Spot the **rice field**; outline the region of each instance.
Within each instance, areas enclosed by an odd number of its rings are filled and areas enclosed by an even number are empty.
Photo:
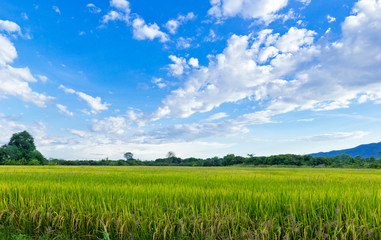
[[[252,168],[236,167],[214,168],[178,167],[73,167],[51,166],[0,166],[0,239],[192,239],[381,239],[381,172],[377,170],[351,169],[274,168]]]

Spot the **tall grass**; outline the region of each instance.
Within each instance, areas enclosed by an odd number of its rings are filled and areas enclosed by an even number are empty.
[[[286,169],[223,168],[149,167],[64,167],[0,166],[0,232],[59,239],[230,239],[381,239],[381,172],[376,170],[325,169]]]

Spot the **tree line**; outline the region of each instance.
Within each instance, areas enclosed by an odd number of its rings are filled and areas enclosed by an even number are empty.
[[[216,157],[203,159],[201,158],[184,158],[175,157],[159,158],[155,160],[147,161],[142,161],[137,159],[115,160],[103,159],[98,161],[94,160],[76,160],[50,159],[49,163],[53,165],[78,165],[101,166],[201,166],[205,167],[241,165],[265,167],[266,166],[294,166],[301,167],[305,166],[314,167],[329,167],[342,168],[346,167],[353,168],[376,168],[381,169],[381,159],[377,159],[373,157],[367,158],[361,158],[361,156],[351,157],[350,155],[344,154],[332,157],[313,157],[309,155],[303,155],[285,154],[269,156],[258,156],[248,155],[247,157],[237,156],[233,154],[229,154],[223,157]]]
[[[205,166],[203,167],[220,166],[245,165],[252,166],[296,166],[300,167],[304,166],[315,167],[332,167],[377,168],[381,169],[381,159],[373,157],[367,158],[363,158],[360,156],[353,157],[346,154],[339,155],[332,157],[313,157],[309,155],[305,155],[285,154],[269,156],[256,156],[249,154],[245,157],[229,154],[223,157],[215,157],[203,159],[201,158],[181,158],[176,156],[174,152],[169,152],[165,158],[159,158],[155,160],[147,161],[143,161],[134,158],[132,152],[125,152],[124,159],[114,160],[105,159],[99,160],[79,160],[47,159],[36,149],[33,137],[26,131],[13,134],[8,144],[4,145],[0,148],[0,165],[65,165],[96,166]]]

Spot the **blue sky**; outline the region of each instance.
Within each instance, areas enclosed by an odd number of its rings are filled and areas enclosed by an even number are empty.
[[[78,1],[0,1],[0,144],[6,144],[13,133],[26,130],[34,136],[37,147],[45,156],[69,159],[121,159],[124,152],[130,151],[141,160],[164,157],[169,150],[181,157],[204,157],[223,156],[229,153],[240,155],[253,154],[258,156],[285,153],[303,154],[352,147],[360,144],[381,141],[381,110],[381,1],[369,0],[350,1],[306,0],[270,0],[150,1],[146,0]]]

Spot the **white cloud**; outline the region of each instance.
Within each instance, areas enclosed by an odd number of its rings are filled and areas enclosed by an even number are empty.
[[[177,43],[176,47],[179,49],[186,49],[191,47],[191,42],[194,40],[191,38],[187,38],[179,37],[178,41],[177,39]]]
[[[48,79],[48,77],[43,75],[38,74],[36,75],[39,80],[43,83],[47,83],[46,82]]]
[[[25,20],[29,20],[29,19],[28,15],[24,12],[22,13],[21,14],[22,18]]]
[[[309,122],[314,121],[314,118],[309,118],[307,119],[300,119],[296,121],[298,122]]]
[[[129,2],[125,0],[111,0],[109,5],[115,9],[110,11],[105,15],[103,16],[102,21],[105,24],[109,22],[109,21],[113,21],[117,20],[124,21],[128,24],[130,23],[130,15],[131,11],[130,9]]]
[[[188,61],[183,57],[179,57],[172,55],[170,55],[169,58],[173,62],[172,64],[168,64],[169,75],[176,76],[180,76],[188,72],[191,68],[199,68],[199,62],[197,58],[195,58],[191,57]]]
[[[214,31],[213,29],[210,29],[208,36],[204,38],[204,41],[209,42],[214,42],[222,39],[222,37],[218,37]]]
[[[132,25],[133,27],[133,37],[138,40],[145,40],[147,39],[152,40],[156,38],[158,38],[161,42],[165,42],[169,41],[169,38],[167,34],[161,31],[160,30],[159,26],[155,23],[147,25],[144,20],[140,18],[135,18]]]
[[[95,97],[95,98],[82,92],[79,92],[72,89],[66,87],[60,84],[59,89],[62,89],[64,92],[72,94],[75,94],[83,100],[89,105],[91,109],[91,113],[94,114],[98,113],[104,110],[108,110],[108,106],[111,105],[105,102],[103,104],[100,97]]]
[[[52,9],[57,13],[60,15],[61,15],[60,9],[56,6],[53,6]]]
[[[0,35],[0,66],[3,66],[7,64],[8,63],[12,63],[14,59],[18,58],[17,57],[17,53],[16,49],[11,41],[9,41],[9,39],[2,35]]]
[[[111,0],[110,2],[110,6],[123,11],[129,13],[130,11],[129,2],[125,0]]]
[[[133,31],[133,38],[137,40],[153,40],[156,38],[158,38],[160,42],[165,42],[169,41],[168,35],[160,30],[160,27],[156,23],[146,24],[144,19],[140,17],[136,14],[133,14],[134,18],[132,22],[130,20],[131,18],[130,13],[131,15],[130,3],[125,0],[110,0],[110,6],[115,9],[109,11],[106,15],[104,15],[102,19],[102,23],[105,24],[111,21],[124,21],[128,26],[132,25]]]
[[[274,17],[274,14],[287,5],[288,0],[210,0],[211,7],[208,12],[208,14],[215,17],[219,19],[238,16],[247,19],[260,19],[266,22],[271,22]]]
[[[166,24],[165,26],[171,34],[176,34],[177,30],[180,25],[179,21],[175,20],[169,20]]]
[[[155,84],[155,85],[161,89],[162,88],[166,87],[167,85],[167,84],[163,82],[162,78],[153,78],[151,82]]]
[[[351,139],[355,139],[362,138],[368,135],[370,133],[368,132],[360,131],[356,131],[354,132],[338,132],[326,134],[322,134],[313,136],[306,137],[298,139],[297,141],[310,141],[314,142],[329,141],[346,140]]]
[[[8,33],[19,33],[17,34],[21,35],[21,29],[19,25],[11,21],[5,20],[0,20],[0,31],[4,31]]]
[[[225,136],[230,135],[240,135],[250,132],[246,127],[247,125],[271,123],[270,117],[272,113],[269,111],[262,111],[254,113],[245,114],[234,119],[230,119],[217,122],[209,122],[201,124],[197,123],[183,124],[176,124],[153,130],[144,135],[142,138],[146,143],[161,143],[181,141],[193,141],[202,138],[208,138]],[[208,121],[212,121],[226,117],[222,112],[214,117],[214,119],[207,119]]]
[[[53,136],[46,133],[46,124],[41,121],[36,121],[32,124],[28,124],[28,125],[21,123],[18,121],[2,119],[0,122],[0,145],[8,143],[10,138],[11,138],[12,134],[26,130],[34,137],[35,143],[38,150],[41,150],[41,147],[46,147],[48,148],[55,147],[59,144],[68,144],[69,142],[61,137]]]
[[[64,114],[68,116],[74,116],[74,113],[69,111],[67,108],[68,107],[60,104],[56,104],[56,106],[59,110],[59,112]]]
[[[16,122],[18,121],[7,120],[3,118],[0,115],[0,145],[2,145],[8,143],[13,133],[24,131],[24,130],[28,128],[23,124]]]
[[[153,160],[159,157],[165,157],[168,151],[174,151],[176,155],[183,158],[190,157],[210,157],[213,152],[220,152],[221,156],[226,153],[227,149],[233,145],[231,144],[224,144],[218,143],[197,141],[191,142],[175,142],[158,144],[156,143],[140,143],[116,140],[114,141],[109,139],[105,136],[78,130],[69,130],[76,138],[65,145],[55,145],[47,147],[41,147],[39,148],[44,155],[52,157],[63,156],[67,159],[94,159],[96,160],[108,157],[111,159],[123,159],[123,154],[128,151],[132,151],[135,157],[144,160]],[[197,148],[197,152],[193,151]],[[80,137],[81,134],[84,137]]]
[[[107,13],[107,15],[104,15],[102,21],[104,23],[108,23],[109,21],[122,20],[128,21],[129,17],[130,16],[127,16],[119,12],[113,10]]]
[[[183,87],[174,91],[163,100],[163,106],[158,109],[156,116],[188,117],[196,112],[205,112],[209,111],[225,102],[235,102],[254,95],[256,100],[266,99],[268,90],[266,88],[275,89],[280,84],[285,84],[288,82],[277,79],[283,74],[292,72],[296,67],[301,58],[309,59],[314,49],[311,45],[311,41],[308,36],[311,34],[309,31],[292,29],[283,36],[279,38],[277,34],[269,34],[272,32],[267,30],[260,32],[258,38],[254,39],[250,36],[239,36],[233,35],[228,42],[228,44],[223,53],[211,58],[210,62],[208,67],[202,67],[198,70],[191,72]],[[259,46],[263,44],[272,44],[273,48],[278,42],[283,52],[278,49],[279,54],[273,55],[269,65],[262,66],[257,63],[262,49]],[[169,65],[172,75],[182,75],[188,66],[185,59],[171,55],[170,57],[174,64]],[[290,37],[295,42],[289,42]]]
[[[65,86],[61,85],[60,84],[59,89],[61,89],[66,93],[74,94],[77,92],[73,89],[67,88]]]
[[[316,32],[309,30],[304,29],[300,29],[293,27],[291,27],[288,32],[279,38],[276,44],[276,46],[280,51],[285,52],[295,52],[299,50],[301,46],[310,45],[313,43],[314,39],[314,35],[316,35]]]
[[[85,131],[73,129],[70,129],[67,131],[74,135],[81,137],[91,137],[91,134]]]
[[[172,19],[168,21],[165,25],[165,26],[171,34],[176,34],[178,28],[185,23],[196,18],[196,16],[193,12],[189,12],[187,15],[183,16],[184,15],[180,15],[176,18],[178,19]]]
[[[189,65],[195,68],[198,68],[199,66],[199,62],[197,58],[193,58],[193,57],[189,59],[188,62]]]
[[[329,15],[327,15],[327,19],[329,23],[336,21],[336,18]]]
[[[90,13],[96,14],[101,12],[101,9],[92,3],[87,4],[86,6],[88,9]]]
[[[314,41],[315,32],[306,29],[290,28],[288,32],[282,35],[275,33],[268,29],[263,30],[256,35],[238,36],[234,35],[228,40],[228,44],[223,53],[208,57],[210,61],[208,65],[189,71],[185,71],[187,65],[184,58],[172,56],[174,63],[170,68],[174,76],[186,75],[184,85],[170,93],[162,102],[161,106],[152,115],[151,120],[174,117],[186,118],[197,112],[207,112],[225,103],[232,103],[245,99],[251,100],[254,104],[266,109],[266,117],[270,119],[274,115],[301,110],[324,111],[340,108],[345,108],[355,101],[361,102],[370,101],[377,103],[381,101],[381,47],[379,43],[381,39],[381,3],[369,0],[361,0],[356,4],[353,15],[346,18],[342,26],[342,38],[332,44]],[[254,124],[250,120],[246,124]]]
[[[210,122],[213,121],[228,117],[229,115],[227,113],[223,112],[219,112],[219,113],[214,114],[205,120],[206,121]]]
[[[34,82],[38,81],[33,77],[28,67],[22,68],[14,68],[8,64],[11,63],[17,58],[17,52],[13,44],[6,36],[0,35],[0,98],[5,98],[8,96],[14,96],[19,98],[26,102],[30,102],[40,107],[45,107],[47,102],[48,102],[54,98],[33,91],[29,85],[30,82]]]
[[[311,0],[296,0],[302,3],[306,6],[310,4],[311,2]]]
[[[170,75],[177,76],[179,76],[183,74],[185,69],[188,69],[189,67],[186,59],[182,57],[178,57],[173,55],[170,55],[169,57],[174,63],[168,65],[169,69],[169,71]]]
[[[128,127],[127,123],[125,118],[121,117],[108,117],[102,120],[96,120],[98,119],[93,120],[93,123],[91,127],[91,130],[95,132],[102,132],[106,134],[115,134],[120,135],[125,134]]]

